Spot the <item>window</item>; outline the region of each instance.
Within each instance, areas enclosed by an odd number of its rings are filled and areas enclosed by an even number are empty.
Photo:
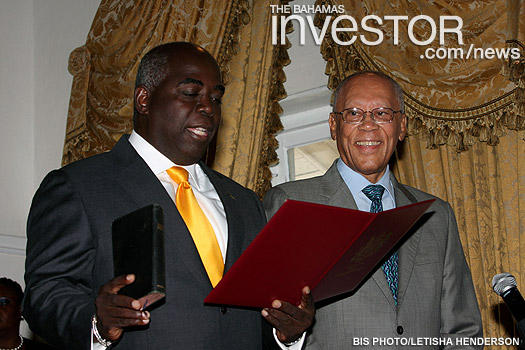
[[[334,160],[338,158],[338,152],[334,141],[330,139],[288,149],[288,160],[289,176],[290,180],[298,180],[323,175],[332,164]]]
[[[331,93],[327,88],[317,88],[290,96],[281,103],[285,112],[281,117],[284,128],[276,137],[279,142],[277,152],[280,163],[270,168],[273,174],[272,185],[276,185],[284,182],[303,179],[324,174],[338,156],[335,142],[331,139],[329,130],[328,119],[331,109],[329,105]]]

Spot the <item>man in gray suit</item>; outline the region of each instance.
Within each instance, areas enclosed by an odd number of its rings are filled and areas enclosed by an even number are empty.
[[[283,184],[269,190],[263,202],[268,217],[272,216],[286,199],[291,199],[375,212],[433,198],[437,199],[418,223],[409,232],[408,237],[389,254],[381,264],[355,291],[318,303],[313,327],[307,336],[306,349],[324,349],[372,348],[391,349],[411,348],[436,349],[471,349],[483,347],[471,345],[473,338],[483,337],[480,314],[471,277],[460,242],[455,216],[449,204],[428,194],[399,183],[390,171],[388,163],[398,141],[402,141],[406,133],[406,117],[404,113],[403,94],[398,84],[386,75],[376,72],[359,72],[345,79],[335,91],[333,109],[329,119],[331,136],[336,142],[340,157],[323,176]]]
[[[262,325],[266,323],[257,311],[204,305],[203,301],[214,285],[200,248],[196,248],[194,232],[183,216],[183,207],[177,207],[174,202],[181,187],[187,192],[189,186],[212,229],[208,241],[215,249],[218,264],[226,272],[254,238],[266,222],[264,211],[256,194],[209,168],[200,161],[217,130],[221,117],[221,101],[224,91],[219,68],[213,57],[203,49],[193,44],[180,42],[158,46],[145,55],[139,67],[134,95],[134,130],[131,135],[124,135],[110,152],[79,161],[48,174],[35,195],[29,217],[26,268],[26,295],[22,310],[31,328],[51,343],[65,349],[87,349],[93,338],[98,348],[111,346],[120,349],[262,349]],[[143,310],[142,302],[116,293],[124,286],[133,283],[134,275],[114,277],[112,257],[111,224],[114,219],[152,203],[160,204],[164,209],[166,276],[166,299],[151,310]],[[301,305],[297,307],[284,302],[274,301],[274,309],[265,309],[261,315],[275,327],[274,336],[270,334],[269,343],[277,338],[285,343],[296,340],[311,324],[314,312],[311,296],[305,288]],[[180,171],[189,177],[184,185],[171,175],[173,171]]]

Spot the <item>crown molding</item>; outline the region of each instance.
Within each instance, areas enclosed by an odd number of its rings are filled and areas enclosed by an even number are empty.
[[[10,254],[14,255],[25,256],[26,244],[27,240],[26,237],[18,236],[6,235],[0,234],[0,254]]]

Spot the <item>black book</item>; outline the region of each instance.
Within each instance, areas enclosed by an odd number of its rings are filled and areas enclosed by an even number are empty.
[[[115,277],[126,274],[135,274],[135,282],[121,289],[118,293],[140,300],[145,308],[165,297],[165,265],[163,212],[162,207],[157,204],[152,204],[113,220],[112,224],[113,256]]]

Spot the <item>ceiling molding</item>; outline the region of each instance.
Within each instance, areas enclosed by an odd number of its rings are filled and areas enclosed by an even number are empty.
[[[26,246],[27,241],[26,237],[16,236],[4,235],[0,234],[0,254],[10,254],[14,255],[25,256]]]

